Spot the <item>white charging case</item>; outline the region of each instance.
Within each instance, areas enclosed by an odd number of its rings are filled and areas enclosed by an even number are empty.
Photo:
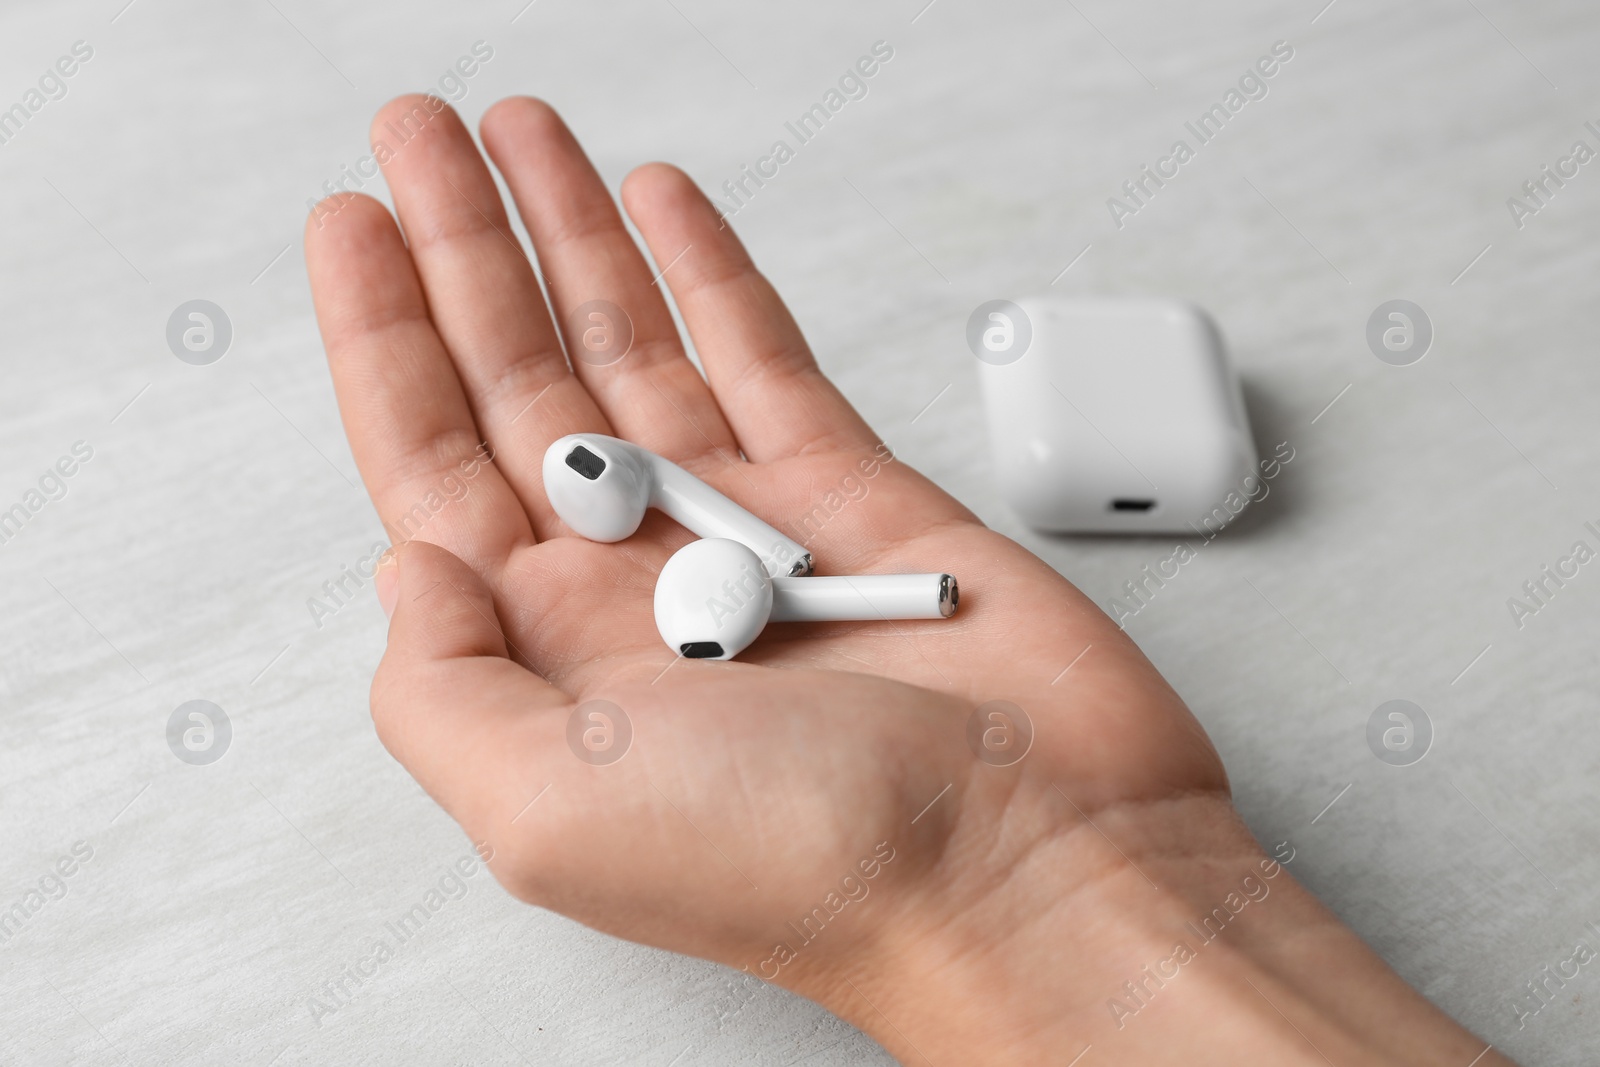
[[[1041,298],[988,304],[979,310],[1000,326],[995,344],[1017,341],[1022,353],[985,351],[974,340],[999,486],[1007,502],[1029,526],[1045,531],[1084,533],[1214,532],[1232,520],[1254,488],[1257,457],[1238,380],[1229,367],[1217,329],[1202,310],[1179,301],[1143,298]],[[1026,322],[1010,323],[994,317],[1021,313]]]

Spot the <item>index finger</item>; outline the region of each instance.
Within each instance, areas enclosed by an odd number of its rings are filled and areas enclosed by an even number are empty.
[[[496,574],[513,550],[534,540],[527,515],[487,453],[448,354],[433,325],[414,266],[394,220],[382,205],[366,196],[344,194],[320,203],[307,224],[305,246],[313,299],[347,436],[372,501],[392,540],[424,539],[447,549],[484,574]]]

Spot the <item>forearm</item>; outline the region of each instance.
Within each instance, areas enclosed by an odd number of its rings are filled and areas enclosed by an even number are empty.
[[[1418,995],[1257,845],[1221,797],[1202,797],[1153,805],[1122,806],[1078,816],[1030,846],[1002,880],[965,886],[957,869],[965,858],[957,847],[939,865],[955,878],[945,896],[963,902],[953,915],[922,899],[888,918],[870,953],[809,993],[877,1038],[904,1063],[1067,1063],[1092,1046],[1084,1064],[1431,1064],[1484,1067],[1510,1063],[1475,1038]]]

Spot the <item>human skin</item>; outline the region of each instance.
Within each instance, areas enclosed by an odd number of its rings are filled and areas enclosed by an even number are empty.
[[[479,133],[531,236],[540,275],[517,243],[487,165],[467,129],[441,101],[410,95],[387,104],[372,125],[375,139],[408,121],[421,132],[381,157],[400,223],[377,200],[348,194],[320,204],[306,227],[306,252],[315,304],[349,441],[379,515],[400,543],[377,575],[391,634],[370,693],[374,723],[385,746],[492,857],[491,868],[510,893],[617,936],[726,963],[809,997],[866,1031],[906,1064],[1057,1062],[1145,1064],[1508,1064],[1411,989],[1261,849],[1233,809],[1222,763],[1192,714],[1126,635],[1072,585],[891,454],[816,365],[799,328],[724,221],[682,171],[648,163],[624,180],[620,199],[663,273],[658,280],[576,140],[549,105],[526,97],[503,100],[485,114]],[[613,433],[673,460],[789,533],[832,491],[866,485],[806,539],[822,574],[947,571],[961,580],[961,611],[940,622],[775,624],[736,662],[677,660],[656,633],[651,606],[655,574],[691,534],[652,510],[635,536],[614,545],[580,540],[550,510],[540,479],[548,443],[573,432]],[[565,358],[575,308],[598,298],[624,309],[636,334],[627,356],[605,367]],[[967,729],[976,707],[1000,699],[1023,709],[1035,732],[1026,756],[1006,767],[976,757]],[[634,734],[624,757],[605,766],[579,760],[566,739],[575,708],[598,699],[623,708]],[[1249,879],[1261,891],[1209,942],[1194,930]],[[462,468],[486,441],[493,453],[446,506],[414,511]],[[706,372],[687,358],[659,285],[669,286]],[[1181,941],[1194,958],[1166,965]]]

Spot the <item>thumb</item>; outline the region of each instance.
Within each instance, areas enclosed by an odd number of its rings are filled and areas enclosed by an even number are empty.
[[[389,654],[416,661],[433,662],[468,656],[508,656],[508,646],[496,615],[492,593],[476,572],[448,550],[426,541],[405,541],[385,553],[374,580],[379,603],[390,618]]]
[[[522,792],[527,762],[516,755],[528,737],[527,722],[543,712],[571,704],[565,693],[509,658],[507,641],[496,614],[493,594],[476,572],[448,551],[431,543],[412,541],[396,546],[381,564],[376,579],[379,598],[391,615],[388,646],[372,682],[371,709],[377,734],[387,749],[441,805],[469,829],[494,806],[498,794]]]

